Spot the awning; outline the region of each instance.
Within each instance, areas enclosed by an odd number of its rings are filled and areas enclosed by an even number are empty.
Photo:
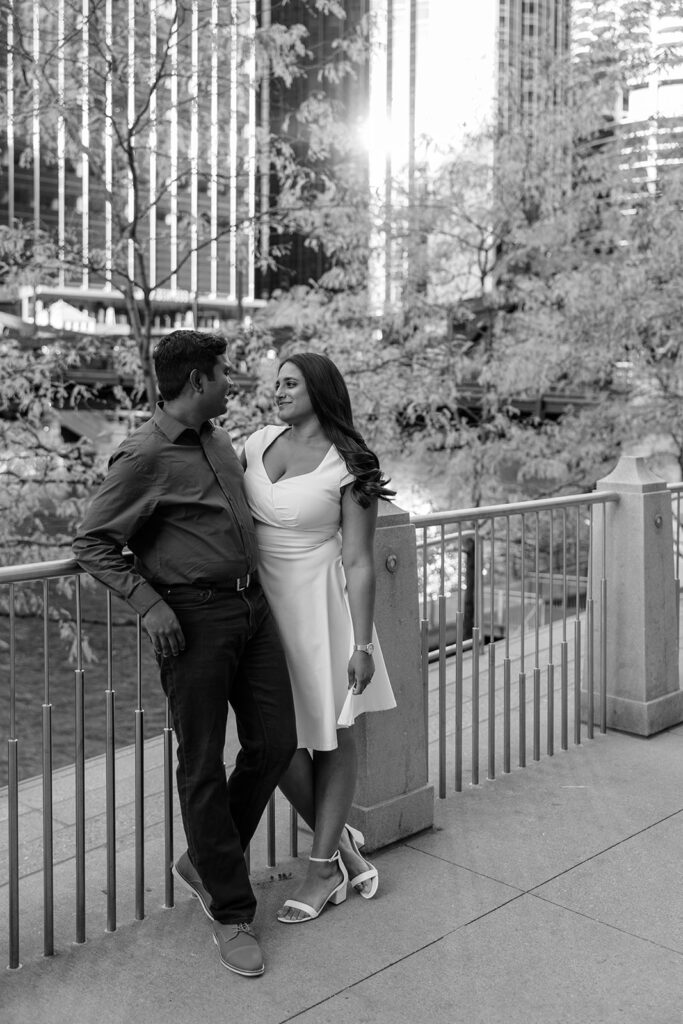
[[[92,411],[86,411],[66,409],[54,409],[56,414],[62,426],[77,437],[83,437],[98,445],[110,438],[115,428],[115,424],[103,413]]]
[[[12,333],[18,336],[28,336],[32,334],[34,330],[33,324],[23,321],[21,317],[5,311],[0,310],[0,333]]]

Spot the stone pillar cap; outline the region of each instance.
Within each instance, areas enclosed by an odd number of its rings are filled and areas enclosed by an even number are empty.
[[[410,514],[392,501],[388,500],[380,499],[378,503],[378,519],[377,526],[381,527],[397,525],[410,522]]]
[[[650,470],[647,466],[643,456],[621,456],[619,461],[611,473],[606,477],[598,481],[596,485],[596,490],[616,490],[641,493],[667,490],[667,486],[665,481]]]

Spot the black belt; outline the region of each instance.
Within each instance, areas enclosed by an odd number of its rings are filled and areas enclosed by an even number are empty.
[[[227,591],[231,592],[235,591],[239,592],[247,589],[256,580],[256,571],[255,569],[243,576],[232,579],[224,579],[220,581],[201,581],[195,585],[202,587],[209,587],[216,591]]]
[[[182,584],[156,584],[155,589],[162,593],[168,593],[169,595],[178,588],[189,587],[200,589],[210,589],[215,592],[240,592],[248,589],[250,585],[256,581],[257,570],[253,570],[243,576],[231,579],[224,579],[219,582],[213,581],[197,581],[192,583]]]

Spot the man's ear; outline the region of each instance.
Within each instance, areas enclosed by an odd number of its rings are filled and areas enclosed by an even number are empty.
[[[188,380],[193,391],[202,393],[203,387],[202,378],[199,370],[193,369],[190,373]]]

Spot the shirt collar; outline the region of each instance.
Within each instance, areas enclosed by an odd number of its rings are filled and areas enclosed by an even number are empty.
[[[196,431],[178,420],[165,411],[163,401],[159,401],[156,406],[153,417],[155,423],[168,439],[172,443],[176,443],[183,434],[188,431],[196,435]],[[200,429],[200,433],[210,432],[215,429],[211,421],[207,420],[202,425]]]

